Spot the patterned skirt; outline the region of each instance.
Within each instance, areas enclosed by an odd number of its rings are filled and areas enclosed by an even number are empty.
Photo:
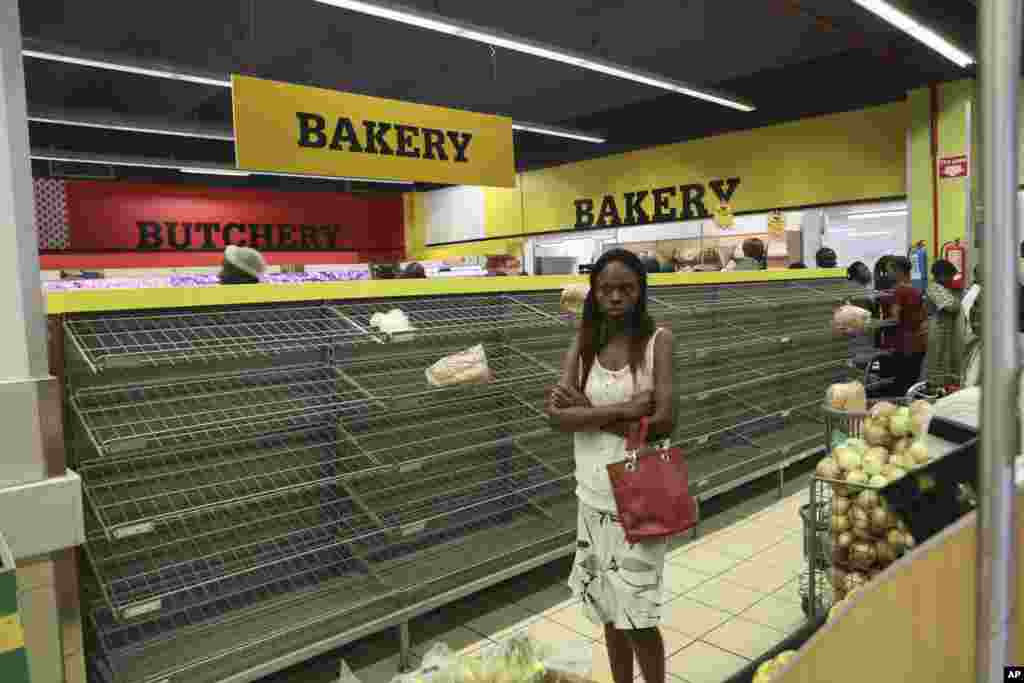
[[[667,539],[630,545],[626,540],[623,528],[614,515],[596,510],[580,502],[578,516],[577,548],[569,585],[576,597],[580,599],[588,618],[597,625],[612,624],[617,630],[634,630],[656,627],[659,623]]]

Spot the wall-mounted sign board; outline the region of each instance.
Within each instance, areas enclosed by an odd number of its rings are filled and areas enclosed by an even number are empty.
[[[240,169],[326,176],[510,187],[515,185],[512,121],[507,118],[234,75],[232,81],[234,126],[237,164]]]

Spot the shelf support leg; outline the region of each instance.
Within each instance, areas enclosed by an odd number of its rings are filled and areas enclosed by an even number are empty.
[[[400,673],[406,673],[411,672],[414,668],[412,657],[410,633],[408,621],[404,621],[398,625],[400,645],[399,670]]]

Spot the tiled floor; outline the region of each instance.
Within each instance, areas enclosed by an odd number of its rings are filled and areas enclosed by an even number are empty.
[[[681,539],[667,557],[662,628],[670,683],[720,683],[789,636],[804,620],[799,597],[798,576],[803,564],[799,506],[807,500],[803,477],[787,486],[789,497],[779,500],[769,492],[743,498],[705,524],[698,539]],[[594,680],[598,683],[613,683],[601,629],[590,623],[572,599],[564,583],[569,571],[568,559],[545,566],[419,619],[410,625],[414,653],[420,658],[434,643],[443,642],[454,650],[472,651],[523,630],[548,643],[573,642],[591,645]],[[336,679],[339,659],[344,658],[362,683],[388,683],[397,671],[396,636],[392,631],[362,641],[267,679],[262,683],[333,683]]]

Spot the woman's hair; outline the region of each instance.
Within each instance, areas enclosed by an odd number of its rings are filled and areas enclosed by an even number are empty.
[[[836,267],[837,261],[837,256],[835,251],[828,247],[823,247],[817,250],[815,257],[816,259],[816,264],[818,268],[832,268]]]
[[[584,390],[587,378],[598,354],[609,342],[607,322],[604,315],[599,309],[595,296],[600,275],[612,263],[620,263],[636,274],[639,282],[639,293],[636,305],[627,312],[625,323],[626,334],[630,337],[629,365],[634,376],[644,361],[647,340],[655,332],[655,324],[647,310],[647,274],[643,263],[637,255],[625,249],[613,249],[604,253],[593,266],[590,275],[590,289],[584,301],[580,337],[580,391]]]
[[[226,285],[243,284],[256,284],[260,282],[259,278],[244,271],[227,261],[225,261],[219,274],[219,278],[220,284]]]
[[[912,271],[912,263],[906,256],[889,256],[886,266],[891,272],[904,276],[909,276]]]
[[[941,259],[934,262],[931,269],[931,273],[936,280],[943,284],[953,278],[958,272],[956,266],[948,260]]]
[[[652,255],[649,255],[641,259],[641,260],[647,274],[661,272],[661,267],[659,262],[656,257]]]
[[[861,261],[856,261],[848,267],[847,272],[848,280],[853,281],[865,286],[869,284],[872,279],[870,269]]]

